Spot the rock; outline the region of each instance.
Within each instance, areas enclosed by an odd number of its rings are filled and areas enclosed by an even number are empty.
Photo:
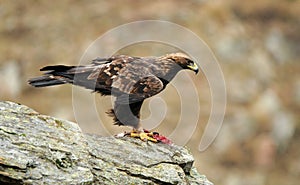
[[[190,153],[186,148],[173,145],[168,145],[160,143],[145,142],[138,139],[126,137],[122,138],[108,137],[87,134],[83,134],[77,124],[67,121],[58,119],[48,116],[42,115],[23,105],[10,102],[0,102],[0,133],[1,137],[0,154],[0,184],[62,184],[199,184],[204,185],[213,183],[208,181],[204,175],[200,175],[193,166],[194,159]]]

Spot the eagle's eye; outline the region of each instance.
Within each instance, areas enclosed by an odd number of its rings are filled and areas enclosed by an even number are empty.
[[[193,65],[194,63],[192,60],[186,59],[187,61],[187,65]]]

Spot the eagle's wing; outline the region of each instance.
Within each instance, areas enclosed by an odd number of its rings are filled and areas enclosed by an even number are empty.
[[[130,87],[125,89],[129,89],[129,91],[127,92],[125,92],[119,95],[117,95],[117,103],[122,104],[129,104],[140,101],[155,95],[162,91],[164,88],[163,82],[157,77],[153,75],[148,76],[144,77],[143,78],[139,80],[134,84]]]
[[[163,82],[157,77],[153,75],[149,76],[147,76],[138,81],[133,87],[133,88],[130,93],[132,95],[134,95],[145,99],[146,98],[153,96],[160,92],[164,87]]]

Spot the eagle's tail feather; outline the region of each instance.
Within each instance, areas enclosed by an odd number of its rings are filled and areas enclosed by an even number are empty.
[[[74,68],[74,66],[55,65],[56,66],[47,66],[39,70],[44,71],[49,71],[44,73],[46,75],[40,77],[32,78],[29,80],[28,81],[29,84],[35,87],[43,87],[57,85],[68,83],[73,83],[74,73],[70,73],[68,72],[69,70]]]
[[[72,66],[58,65],[53,65],[55,66],[46,66],[40,69],[40,71],[51,71],[48,73],[59,72],[65,72],[76,67]]]
[[[35,87],[43,87],[57,85],[64,84],[65,82],[54,78],[50,76],[41,76],[39,77],[33,78],[28,81],[29,84]]]

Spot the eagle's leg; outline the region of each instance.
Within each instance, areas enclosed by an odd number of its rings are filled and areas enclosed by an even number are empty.
[[[149,141],[147,140],[154,142],[159,142],[152,136],[154,135],[153,132],[146,132],[142,129],[133,129],[130,133],[130,137],[137,137],[144,141]]]
[[[114,109],[111,109],[108,114],[114,117],[115,124],[119,125],[123,125],[132,127],[133,129],[132,131],[128,133],[119,134],[116,136],[120,137],[127,136],[138,138],[139,138],[144,141],[148,140],[154,142],[158,142],[156,138],[155,140],[154,134],[148,131],[143,129],[140,123],[140,111],[143,101],[143,99],[139,101],[133,100],[130,101],[134,101],[128,105],[128,95],[120,95],[122,96],[118,96],[116,100],[114,105]],[[125,104],[123,103],[125,97]]]

